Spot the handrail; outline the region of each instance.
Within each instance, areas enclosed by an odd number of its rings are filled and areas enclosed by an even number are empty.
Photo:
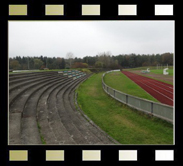
[[[112,97],[122,103],[127,105],[140,111],[142,111],[149,114],[165,120],[172,123],[174,122],[173,119],[173,114],[174,112],[173,107],[168,105],[152,101],[145,99],[140,98],[135,96],[124,93],[113,88],[105,84],[104,79],[103,79],[106,74],[112,72],[119,71],[121,70],[112,70],[105,72],[102,76],[102,82],[103,90]]]

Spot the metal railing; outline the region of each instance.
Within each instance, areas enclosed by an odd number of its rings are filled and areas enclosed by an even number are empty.
[[[111,71],[105,72],[102,77],[102,85],[105,92],[115,99],[131,107],[144,112],[152,115],[170,122],[173,123],[173,107],[160,103],[155,102],[137,97],[124,93],[113,88],[105,84],[104,80],[103,79],[105,75],[106,74],[110,72],[121,71],[119,70],[113,70]]]

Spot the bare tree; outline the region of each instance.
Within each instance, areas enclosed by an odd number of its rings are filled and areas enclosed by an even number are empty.
[[[103,63],[104,66],[102,67],[110,67],[112,62],[112,60],[111,55],[112,55],[110,51],[106,51],[108,52],[99,53],[99,55],[98,60]]]
[[[66,59],[70,60],[69,61],[70,69],[74,58],[74,54],[72,52],[68,52],[66,55]]]

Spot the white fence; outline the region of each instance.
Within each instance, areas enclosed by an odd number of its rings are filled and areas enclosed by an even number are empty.
[[[109,71],[103,74],[102,79],[102,85],[105,92],[115,99],[127,105],[136,109],[152,115],[170,122],[173,123],[173,107],[171,107],[171,106],[159,103],[144,99],[127,94],[114,89],[105,84],[103,78],[104,77],[106,73],[113,72],[114,70],[111,70],[113,71]],[[114,71],[119,71],[121,70],[116,70]]]

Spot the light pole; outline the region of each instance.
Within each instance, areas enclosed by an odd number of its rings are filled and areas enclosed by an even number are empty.
[[[28,57],[28,71],[29,69],[29,55]]]
[[[47,67],[47,56],[46,58],[46,69]]]

